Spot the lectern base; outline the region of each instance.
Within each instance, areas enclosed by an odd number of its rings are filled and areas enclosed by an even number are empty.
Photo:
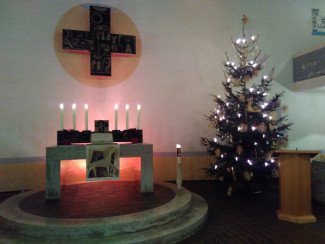
[[[283,220],[286,221],[300,224],[316,222],[316,217],[313,215],[298,216],[292,215],[281,213],[278,210],[277,213],[277,217],[279,220]]]

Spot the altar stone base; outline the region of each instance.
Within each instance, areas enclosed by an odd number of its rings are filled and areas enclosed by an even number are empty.
[[[86,159],[86,145],[77,145],[65,146],[61,145],[61,146],[46,147],[46,199],[60,199],[61,190],[60,183],[60,161],[63,160]],[[136,175],[135,181],[139,182],[140,186],[141,192],[145,193],[149,192],[153,192],[153,144],[120,144],[120,158],[127,157],[141,157],[141,170],[140,175]]]

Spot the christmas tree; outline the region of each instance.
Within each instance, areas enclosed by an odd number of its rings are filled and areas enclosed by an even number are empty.
[[[201,142],[205,146],[210,157],[210,167],[205,169],[209,176],[214,176],[221,181],[227,181],[232,182],[238,180],[244,180],[248,183],[252,178],[265,177],[276,167],[276,162],[272,157],[272,151],[280,146],[287,141],[287,136],[285,133],[293,123],[285,123],[286,117],[276,118],[276,110],[280,105],[280,98],[284,93],[276,94],[269,99],[269,95],[273,78],[274,68],[266,75],[261,72],[268,56],[256,48],[257,37],[253,35],[247,36],[245,32],[245,26],[247,23],[247,17],[243,16],[242,21],[243,25],[242,32],[242,37],[234,41],[231,37],[231,41],[235,49],[236,56],[238,59],[237,63],[230,61],[226,52],[227,61],[223,62],[225,79],[222,83],[225,90],[225,100],[221,99],[221,96],[212,95],[216,107],[207,118],[216,131],[215,137],[211,139],[204,137],[201,138]],[[232,190],[230,186],[228,193],[230,196]],[[258,80],[258,82],[253,82],[253,80]]]

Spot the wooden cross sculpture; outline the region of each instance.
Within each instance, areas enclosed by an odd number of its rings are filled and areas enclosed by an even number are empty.
[[[83,31],[63,29],[63,49],[86,51],[90,51],[90,57],[91,75],[107,76],[111,76],[111,53],[130,54],[136,54],[136,37],[131,35],[113,34],[111,33],[110,22],[110,8],[93,6],[90,6],[90,31]]]

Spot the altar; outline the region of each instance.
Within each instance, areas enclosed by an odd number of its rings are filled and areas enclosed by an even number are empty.
[[[60,161],[63,160],[86,159],[86,147],[85,143],[80,145],[63,145],[48,147],[46,149],[46,199],[60,199],[61,190],[60,181]],[[153,192],[153,144],[141,144],[143,143],[135,144],[128,143],[124,144],[120,144],[120,157],[141,157],[141,172],[140,179],[136,178],[135,180],[139,181],[141,190],[142,193]]]

